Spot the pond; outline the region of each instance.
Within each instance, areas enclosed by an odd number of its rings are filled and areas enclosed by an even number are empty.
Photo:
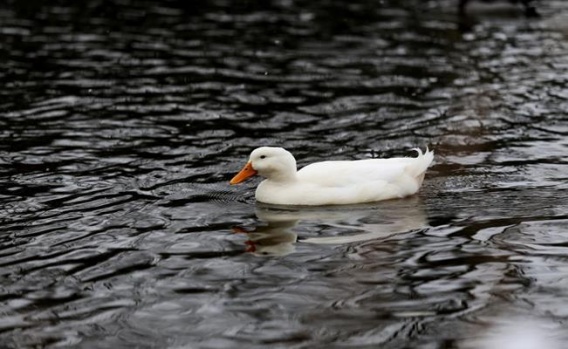
[[[506,2],[490,4],[470,1],[465,18],[457,16],[457,0],[316,1],[290,0],[258,1],[90,0],[79,3],[10,0],[0,5],[0,133],[0,179],[0,343],[7,348],[558,348],[568,337],[568,116],[568,3],[560,0],[538,1],[539,18],[525,18],[522,9]],[[300,167],[318,160],[413,156],[412,147],[432,148],[436,156],[418,196],[354,206],[298,208],[256,204],[253,193],[259,179],[230,187],[229,180],[243,166],[251,150],[262,145],[284,146],[296,156]]]

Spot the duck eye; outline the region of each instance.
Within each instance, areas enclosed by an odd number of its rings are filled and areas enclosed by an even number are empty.
[[[266,155],[262,155],[261,154],[260,159],[265,159],[266,157]]]

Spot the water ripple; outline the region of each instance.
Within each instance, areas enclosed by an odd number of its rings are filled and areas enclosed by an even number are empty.
[[[223,1],[169,2],[88,1],[80,6],[10,1],[0,6],[0,51],[5,67],[0,73],[0,136],[0,228],[0,338],[6,348],[193,347],[213,348],[250,347],[474,347],[498,342],[518,318],[529,319],[547,335],[564,339],[566,248],[566,127],[568,47],[564,22],[567,5],[559,0],[538,4],[542,19],[528,21],[513,7],[506,12],[482,12],[473,7],[467,19],[455,16],[455,1],[305,2],[227,4]],[[283,144],[295,154],[300,166],[322,159],[357,159],[381,156],[411,156],[410,148],[430,146],[437,154],[418,198],[353,207],[307,210],[254,205],[254,181],[233,188],[226,183],[238,171],[254,146]]]

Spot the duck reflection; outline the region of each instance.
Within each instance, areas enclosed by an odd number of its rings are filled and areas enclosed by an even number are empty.
[[[248,239],[245,243],[247,247],[247,251],[256,255],[283,256],[295,251],[296,243],[323,244],[345,244],[380,239],[386,239],[394,235],[409,233],[428,227],[427,218],[419,198],[414,197],[407,199],[387,201],[374,204],[341,206],[320,208],[308,207],[292,207],[258,204],[255,210],[259,223],[252,229],[233,227],[233,232],[246,234]],[[316,227],[320,230],[348,232],[330,236],[318,236],[306,238],[298,238],[298,231]]]

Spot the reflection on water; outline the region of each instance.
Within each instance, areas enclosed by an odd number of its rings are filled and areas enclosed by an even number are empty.
[[[461,31],[455,0],[313,1],[93,0],[52,3],[8,0],[0,2],[0,246],[0,347],[13,348],[475,348],[531,344],[540,348],[566,342],[568,307],[568,193],[567,160],[568,60],[567,1],[557,0],[538,1],[539,19],[528,19],[517,9],[493,12],[477,11],[484,1],[470,1],[468,31]],[[413,155],[405,149],[430,146],[437,154],[418,197],[363,206],[326,209],[294,209],[255,205],[254,181],[233,189],[227,182],[255,146],[280,144],[296,154],[301,166],[324,159],[353,159]],[[531,331],[520,325],[518,319],[530,321]]]
[[[504,319],[492,319],[485,330],[479,337],[464,343],[464,348],[491,349],[491,348],[514,349],[524,348],[529,349],[543,348],[558,349],[563,348],[558,331],[560,330],[557,325],[550,321],[545,319],[536,319],[532,317],[517,318],[513,317]]]
[[[300,243],[321,244],[346,244],[371,240],[380,241],[396,234],[410,233],[427,227],[427,219],[419,199],[415,197],[410,199],[388,201],[374,204],[345,206],[332,208],[316,207],[293,207],[261,205],[257,205],[255,212],[256,216],[260,220],[254,230],[250,231],[240,228],[235,229],[236,232],[246,233],[248,240],[244,243],[248,245],[247,251],[260,255],[284,255],[294,252],[295,248],[294,244],[298,241],[298,232],[304,232]],[[309,234],[310,229],[318,231],[318,236],[304,237]]]

